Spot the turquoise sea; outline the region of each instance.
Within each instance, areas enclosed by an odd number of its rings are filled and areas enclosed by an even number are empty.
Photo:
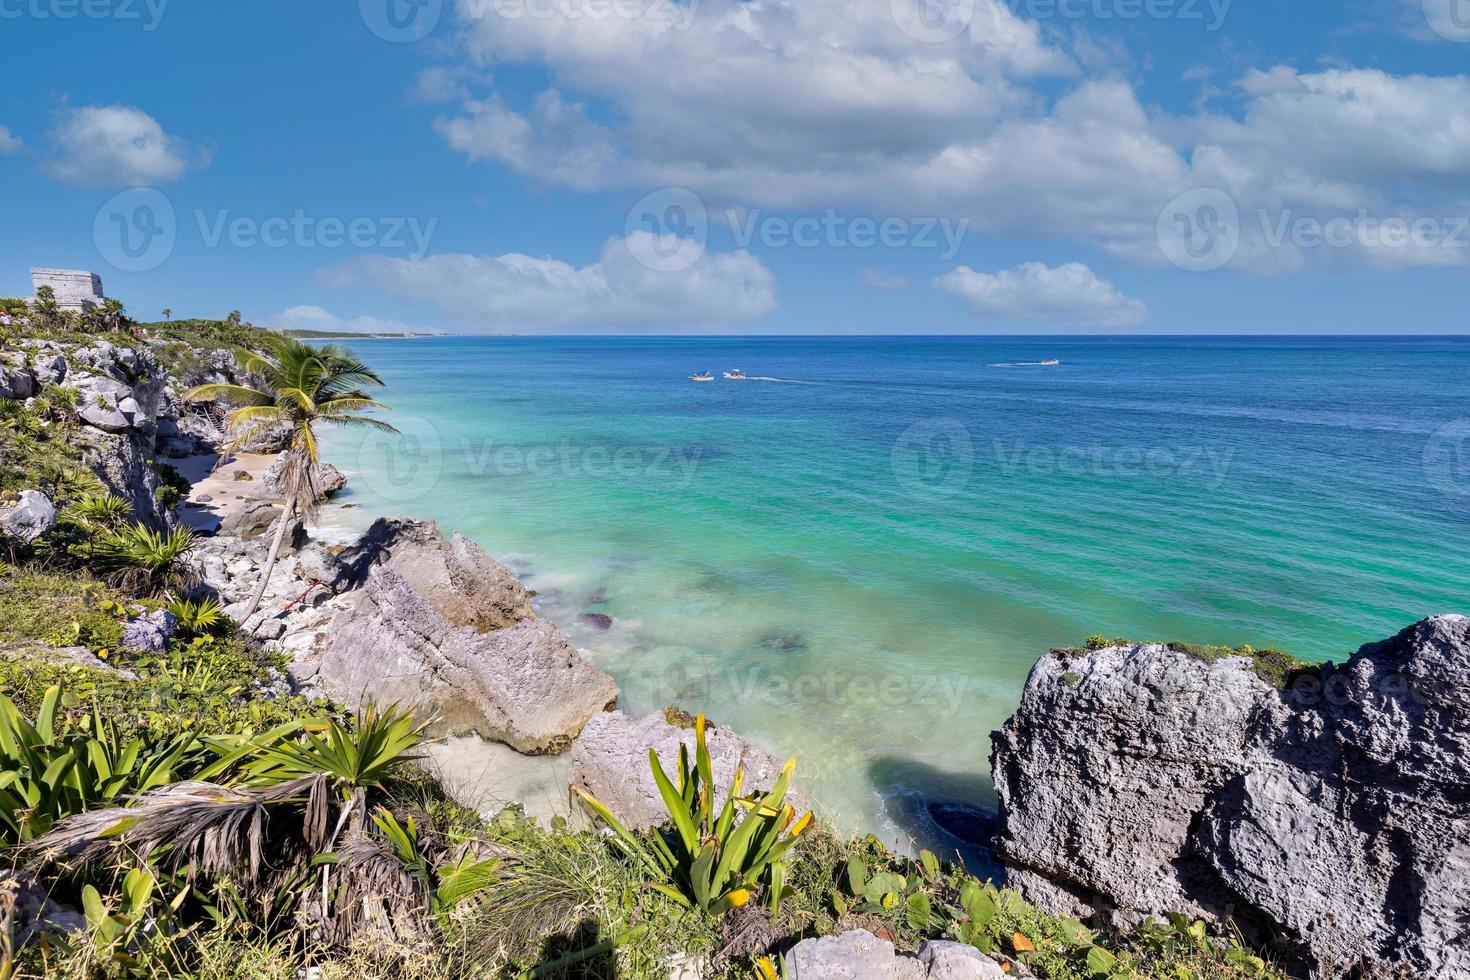
[[[350,492],[323,519],[360,528],[384,512],[428,516],[471,537],[526,577],[544,611],[621,683],[626,707],[640,713],[678,703],[800,759],[799,772],[840,825],[952,849],[990,799],[987,735],[1011,713],[1030,664],[1047,649],[1095,634],[1279,647],[1311,659],[1338,658],[1431,612],[1470,612],[1470,340],[1251,338],[430,338],[353,344],[382,375],[401,438],[347,430],[328,434],[324,451],[353,478]],[[717,374],[710,385],[685,380],[703,368]],[[756,380],[718,379],[736,366]]]

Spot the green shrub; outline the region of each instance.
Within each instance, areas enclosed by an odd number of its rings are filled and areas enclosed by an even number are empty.
[[[186,591],[197,582],[197,573],[186,557],[194,542],[193,532],[186,528],[175,528],[166,532],[156,532],[142,524],[132,524],[108,533],[97,540],[93,552],[94,561],[115,585],[140,595],[159,595],[169,591]]]

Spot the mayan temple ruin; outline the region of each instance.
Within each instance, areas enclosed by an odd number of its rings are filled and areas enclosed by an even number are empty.
[[[31,270],[32,289],[38,292],[43,285],[51,287],[58,305],[64,310],[81,311],[100,306],[105,300],[102,281],[99,275],[87,271],[45,268],[35,268]]]

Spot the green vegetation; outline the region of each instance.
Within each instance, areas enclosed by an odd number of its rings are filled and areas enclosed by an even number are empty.
[[[131,592],[147,595],[159,595],[169,592],[188,591],[196,582],[197,576],[187,554],[194,545],[193,532],[182,527],[163,532],[156,532],[141,524],[130,524],[102,534],[92,546],[92,558],[96,568],[104,572],[112,582]]]
[[[1286,652],[1273,648],[1258,649],[1248,645],[1233,647],[1171,641],[1160,645],[1174,651],[1186,654],[1205,663],[1212,663],[1229,658],[1245,658],[1250,660],[1254,671],[1260,678],[1275,687],[1284,688],[1301,675],[1317,671],[1318,666],[1301,660]],[[1073,659],[1085,651],[1096,651],[1111,647],[1127,646],[1152,641],[1134,641],[1122,636],[1110,640],[1099,634],[1087,637],[1082,648],[1058,648],[1054,653],[1068,660]]]

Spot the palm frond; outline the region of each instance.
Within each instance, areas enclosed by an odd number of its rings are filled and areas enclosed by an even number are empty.
[[[242,385],[218,383],[195,386],[185,393],[185,402],[224,400],[237,405],[247,406],[270,405],[274,403],[274,397],[266,391]]]

